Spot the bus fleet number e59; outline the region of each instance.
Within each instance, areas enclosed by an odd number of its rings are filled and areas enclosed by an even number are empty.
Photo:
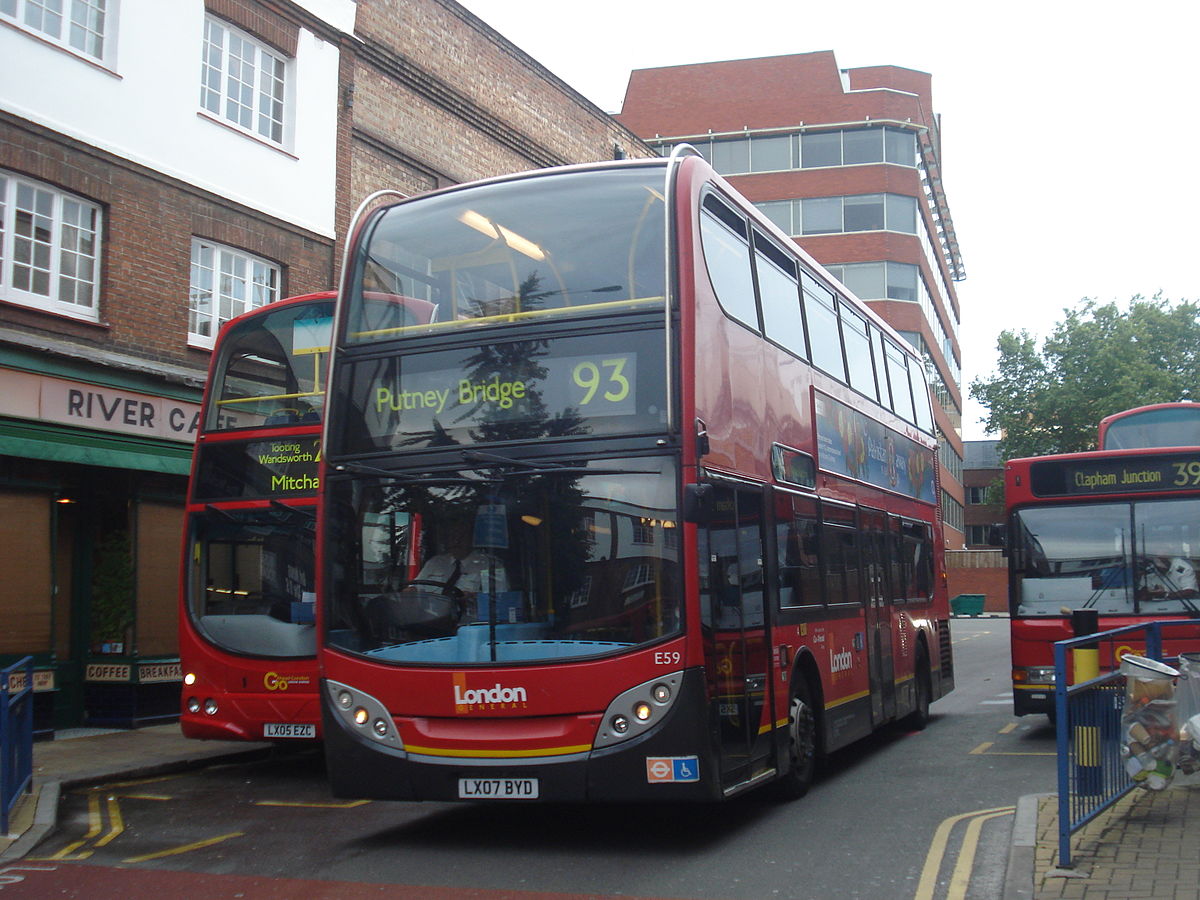
[[[681,664],[682,660],[682,656],[680,652],[676,651],[660,651],[655,653],[654,660],[656,665],[671,666],[677,666]]]

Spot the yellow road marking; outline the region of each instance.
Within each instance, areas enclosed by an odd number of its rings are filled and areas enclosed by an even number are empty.
[[[947,818],[937,828],[924,864],[914,900],[931,900],[934,896],[937,878],[950,836],[955,825],[967,819],[994,814],[1000,815],[1016,811],[1014,806],[1009,806],[970,812]]]
[[[116,796],[110,795],[107,799],[107,805],[110,827],[108,832],[96,842],[95,847],[104,847],[124,831],[124,822]]]
[[[152,853],[125,859],[124,863],[133,864],[186,853],[205,848],[239,836],[243,836],[244,832],[234,832],[190,844]]]
[[[339,802],[312,802],[255,800],[253,805],[261,806],[276,807],[319,808],[339,809],[356,807],[370,803],[370,800],[359,800]]]
[[[1018,728],[1018,723],[1013,722],[1008,724],[1002,728],[999,732],[1001,734],[1008,734],[1012,732]]]
[[[987,750],[993,746],[995,742],[986,742],[979,745],[973,750],[969,751],[969,755],[981,755],[987,752]]]
[[[972,871],[980,833],[985,822],[998,817],[1011,814],[1015,811],[1015,807],[1009,807],[1003,810],[977,816],[970,821],[962,842],[947,894],[946,900],[962,900],[966,895]]]

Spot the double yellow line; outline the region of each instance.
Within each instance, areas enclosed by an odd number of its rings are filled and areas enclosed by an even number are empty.
[[[926,858],[914,900],[934,900],[938,877],[951,835],[956,825],[965,820],[970,820],[962,840],[948,887],[945,900],[962,900],[966,897],[980,835],[984,824],[992,819],[1016,813],[1014,805],[965,813],[945,819],[938,827]]]

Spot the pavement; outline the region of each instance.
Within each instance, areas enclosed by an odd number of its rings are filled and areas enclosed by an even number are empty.
[[[1072,869],[1058,869],[1057,797],[1051,794],[1023,796],[1017,804],[1003,900],[1050,900],[1057,897],[1085,900],[1200,900],[1200,786],[1173,785],[1161,793],[1136,789],[1072,836]],[[55,829],[60,793],[66,789],[195,768],[269,752],[270,744],[191,740],[183,736],[177,724],[101,733],[60,734],[55,740],[34,743],[34,789],[15,810],[10,835],[0,835],[0,866],[23,857]]]

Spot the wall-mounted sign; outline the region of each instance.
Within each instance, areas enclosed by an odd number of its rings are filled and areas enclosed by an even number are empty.
[[[0,368],[0,415],[112,432],[193,443],[199,424],[200,404],[48,376]]]

